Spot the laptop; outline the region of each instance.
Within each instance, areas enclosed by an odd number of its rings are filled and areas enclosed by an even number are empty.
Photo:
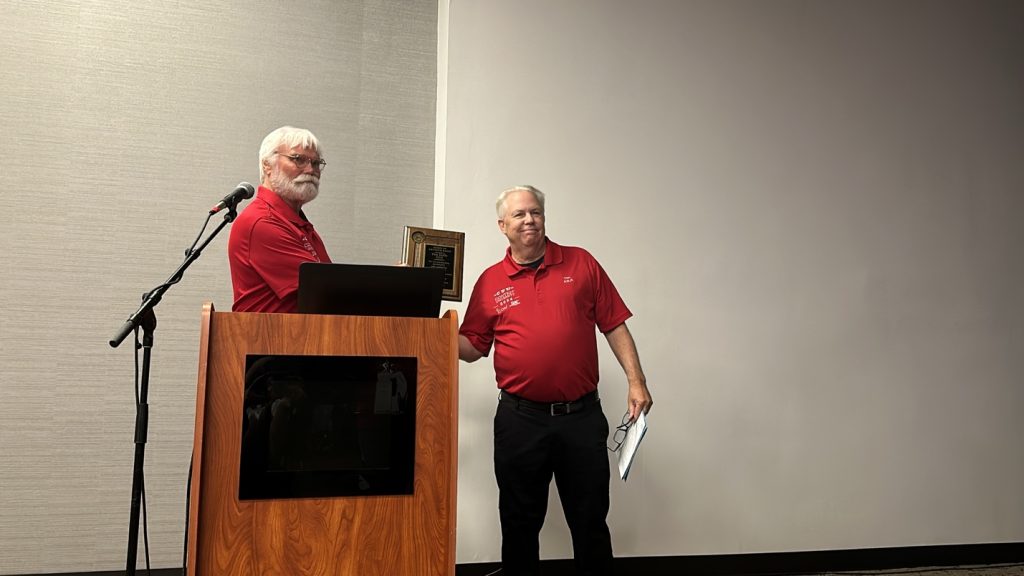
[[[298,312],[306,314],[326,314],[372,316],[391,316],[435,318],[439,316],[444,277],[444,270],[440,268],[307,262],[299,266]]]

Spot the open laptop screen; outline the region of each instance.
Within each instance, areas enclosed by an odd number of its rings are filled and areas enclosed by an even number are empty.
[[[329,314],[371,316],[393,316],[438,318],[444,278],[442,268],[324,263],[302,263],[299,269],[298,312],[308,314]]]

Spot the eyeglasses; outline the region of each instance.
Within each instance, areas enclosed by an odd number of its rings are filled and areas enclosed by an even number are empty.
[[[279,152],[275,152],[275,154],[289,158],[299,169],[304,168],[308,165],[312,164],[315,169],[319,171],[323,170],[327,163],[324,159],[317,159],[315,160],[309,157],[302,155],[292,155]]]
[[[616,427],[612,437],[613,447],[609,445],[608,449],[612,452],[617,452],[621,447],[625,439],[627,431],[634,424],[628,411],[622,417],[620,425]]]

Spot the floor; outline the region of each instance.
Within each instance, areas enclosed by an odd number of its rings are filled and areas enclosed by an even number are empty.
[[[852,572],[835,572],[823,573],[815,576],[898,576],[906,575],[911,576],[1024,576],[1024,563],[1016,563],[1016,564],[956,567],[957,568],[925,568],[878,571]]]

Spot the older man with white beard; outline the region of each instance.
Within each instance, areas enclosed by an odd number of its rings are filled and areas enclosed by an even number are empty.
[[[317,138],[308,130],[285,126],[270,133],[263,141],[259,154],[261,181],[257,195],[233,223],[228,244],[228,251],[234,295],[233,311],[296,313],[299,267],[302,262],[331,262],[320,237],[302,211],[302,206],[317,197],[320,175],[325,165]]]

